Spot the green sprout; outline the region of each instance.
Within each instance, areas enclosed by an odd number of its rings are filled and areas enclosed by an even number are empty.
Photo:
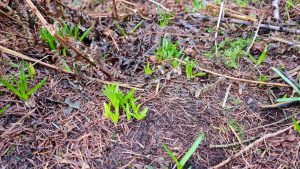
[[[0,84],[4,85],[6,88],[18,96],[20,99],[25,101],[29,99],[30,96],[34,93],[47,82],[47,78],[45,78],[30,90],[28,88],[28,77],[25,73],[25,65],[23,60],[21,64],[21,69],[19,75],[19,79],[17,80],[14,75],[13,80],[14,81],[7,81],[0,77]]]
[[[166,11],[162,10],[159,8],[158,7],[157,11],[159,15],[159,19],[160,27],[164,29],[168,25],[169,21],[173,15],[173,14]]]
[[[118,24],[117,23],[115,24],[117,28],[125,38],[128,38],[126,31]]]
[[[199,76],[201,77],[206,75],[207,74],[203,72],[195,73],[194,74],[193,70],[197,64],[197,62],[195,61],[191,61],[187,59],[185,63],[186,63],[186,76],[188,80],[190,80],[194,78]]]
[[[165,35],[162,40],[162,44],[161,45],[157,50],[155,53],[155,55],[158,61],[162,61],[168,59],[166,60],[171,60],[175,58],[179,58],[181,56],[182,52],[183,51],[179,51],[177,48],[179,44],[179,42],[172,43],[171,39],[169,38]]]
[[[263,51],[260,55],[257,61],[249,52],[248,55],[249,57],[252,62],[258,65],[260,65],[265,61],[267,53],[267,48],[269,47],[266,46]]]
[[[162,145],[165,150],[166,150],[169,155],[174,161],[177,167],[177,169],[182,169],[186,163],[191,157],[197,149],[201,142],[202,142],[204,135],[205,134],[201,133],[194,142],[190,148],[187,152],[182,158],[180,161],[178,161],[173,152],[169,149],[167,145],[163,144]]]
[[[292,120],[294,127],[294,128],[300,135],[300,127],[299,122],[296,120],[297,119],[293,117]]]
[[[144,65],[144,71],[146,75],[151,75],[154,71],[151,67],[150,69],[150,64],[148,61],[147,65]]]
[[[62,25],[58,25],[59,31],[58,29],[58,34],[61,36],[73,37],[76,41],[82,42],[88,35],[92,30],[93,28],[93,26],[92,26],[85,30],[85,31],[81,36],[79,33],[80,24],[78,24],[73,28],[70,26],[65,22],[63,22]],[[41,39],[49,45],[50,50],[56,50],[60,44],[58,40],[57,40],[49,33],[47,29],[43,28],[42,28],[39,30]],[[59,52],[64,56],[66,56],[66,53],[67,49],[65,45],[64,48]]]
[[[141,104],[136,105],[136,100],[138,100],[134,97],[135,91],[133,89],[126,94],[125,94],[119,89],[119,85],[115,84],[111,84],[109,85],[105,85],[103,91],[104,95],[109,99],[110,103],[104,103],[104,116],[112,120],[115,125],[118,123],[121,110],[126,114],[127,120],[131,120],[132,117],[138,120],[141,120],[146,117],[148,110],[147,108],[143,109],[140,113],[140,110]],[[113,106],[113,111],[112,109]]]
[[[235,69],[239,67],[238,61],[240,57],[246,54],[246,52],[245,48],[250,44],[252,40],[249,38],[246,39],[238,38],[234,40],[231,40],[226,38],[226,39],[219,44],[218,47],[219,52],[218,53],[218,57],[222,57],[224,59],[224,63],[227,67],[231,68],[235,68]]]
[[[133,33],[142,25],[143,21],[144,20],[140,21],[137,25],[135,25],[129,33],[133,34],[131,33]]]
[[[193,7],[193,12],[196,12],[200,9],[204,9],[206,6],[206,0],[193,0],[193,4],[194,8]]]

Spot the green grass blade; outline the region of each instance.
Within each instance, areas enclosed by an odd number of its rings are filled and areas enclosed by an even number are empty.
[[[136,30],[137,29],[140,27],[143,22],[143,20],[141,21],[136,25],[134,27],[129,33],[134,33]]]
[[[165,150],[166,150],[169,155],[174,161],[175,162],[178,169],[182,169],[182,167],[178,160],[176,158],[172,151],[167,147],[168,146],[163,143],[162,145]]]
[[[46,83],[47,79],[48,78],[44,78],[44,79],[29,91],[29,92],[25,95],[30,96],[35,92]]]
[[[20,93],[24,96],[26,95],[27,87],[28,80],[26,75],[25,74],[25,70],[24,61],[22,61],[21,66],[20,74],[19,75],[20,84],[19,88],[20,87],[19,89]]]
[[[2,84],[8,89],[18,96],[18,97],[22,99],[23,98],[20,92],[12,85],[7,81],[3,79],[0,77],[0,83]]]
[[[257,63],[258,65],[262,65],[260,64],[263,63],[265,59],[267,52],[268,47],[266,46],[264,50],[259,57]]]
[[[299,94],[300,94],[300,89],[292,82],[284,75],[277,69],[273,67],[272,66],[273,71],[274,71],[286,82],[291,86],[292,86],[295,91]]]
[[[92,30],[93,28],[93,26],[92,26],[88,28],[83,34],[80,38],[79,41],[82,42],[88,35]]]
[[[74,36],[75,40],[78,40],[79,34],[79,28],[80,24],[79,24],[75,26],[74,31]]]
[[[291,98],[282,98],[275,100],[278,102],[291,102],[300,101],[300,97],[293,97]]]
[[[185,165],[188,160],[193,154],[196,150],[202,141],[204,136],[204,135],[205,134],[201,133],[192,145],[190,149],[188,151],[183,157],[180,161],[180,165],[183,166]]]
[[[300,126],[296,119],[293,117],[292,120],[295,130],[300,134]]]
[[[0,116],[11,106],[9,104],[0,109]]]

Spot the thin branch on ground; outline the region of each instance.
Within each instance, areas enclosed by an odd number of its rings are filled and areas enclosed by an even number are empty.
[[[170,12],[170,10],[164,6],[162,4],[157,2],[153,0],[149,0],[147,1],[151,2],[156,5],[160,7],[168,12]]]
[[[280,38],[275,37],[271,37],[268,39],[275,41],[287,44],[293,46],[298,47],[296,48],[300,48],[300,43],[299,42],[288,40],[290,41]]]
[[[218,32],[220,24],[222,17],[223,10],[224,6],[224,2],[222,2],[221,5],[219,13],[219,15],[216,28],[215,37],[214,35],[215,39],[215,52],[216,56],[218,52],[218,48],[217,43],[218,45],[217,40]]]
[[[257,38],[260,27],[263,19],[261,19],[258,24],[258,27],[257,28],[254,36],[251,43],[248,48],[246,52],[246,54],[249,54],[250,50],[255,42],[256,38]]]
[[[268,124],[266,125],[260,126],[246,130],[245,131],[246,133],[250,133],[249,132],[264,128],[271,126],[274,126],[283,122],[292,118],[293,117],[294,117],[300,114],[300,112],[299,112],[297,113],[296,113],[280,120],[273,123]]]
[[[260,28],[262,28],[276,31],[292,33],[296,34],[300,34],[300,29],[291,28],[282,26],[273,25],[270,23],[271,24],[266,24],[262,23],[260,26]],[[253,23],[253,22],[236,19],[228,18],[224,18],[220,20],[222,21],[220,22],[228,23],[232,23],[248,25],[252,25]],[[196,18],[200,18],[206,20],[218,22],[218,20],[216,18],[208,16],[200,15],[191,15]]]
[[[257,81],[245,79],[233,77],[226,75],[218,73],[212,71],[207,69],[201,68],[198,66],[196,68],[201,71],[214,75],[222,77],[224,77],[231,80],[244,82],[258,84],[266,85],[270,86],[287,87],[291,87],[291,86],[286,84],[280,83],[275,83],[267,82]],[[175,58],[175,59],[184,64],[185,64],[185,62],[179,59]]]
[[[209,168],[212,169],[217,169],[222,167],[227,164],[232,160],[235,158],[239,157],[241,155],[257,145],[261,142],[269,138],[274,137],[285,132],[289,130],[294,126],[292,125],[289,126],[289,127],[282,129],[274,133],[270,133],[263,136],[257,140],[245,147],[237,153],[230,157],[225,160],[217,165]]]
[[[255,140],[259,138],[260,137],[256,137],[252,138],[249,139],[245,140],[244,140],[240,142],[236,142],[227,144],[215,145],[210,144],[209,147],[210,148],[224,148],[233,147],[241,144],[242,143],[243,144],[254,141]]]
[[[16,57],[20,59],[29,61],[46,67],[62,73],[68,74],[74,77],[77,76],[74,72],[67,71],[58,67],[54,65],[49,64],[40,60],[35,59],[27,56],[18,52],[11,50],[0,45],[0,51],[4,52],[5,53]],[[138,90],[143,91],[143,89],[136,87],[134,87],[128,84],[125,84],[114,81],[107,81],[95,78],[94,78],[87,76],[82,77],[85,78],[89,80],[96,81],[99,83],[106,84],[111,84],[118,83],[120,87],[128,88]]]

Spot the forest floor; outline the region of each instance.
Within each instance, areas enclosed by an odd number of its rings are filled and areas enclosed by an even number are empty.
[[[299,5],[295,4],[288,9],[284,0],[278,4],[280,20],[274,18],[274,8],[270,0],[253,2],[249,1],[230,1],[225,3],[223,17],[219,20],[220,4],[208,1],[204,7],[196,10],[192,1],[159,1],[155,3],[146,0],[134,1],[116,0],[115,9],[112,1],[92,1],[68,0],[44,2],[39,0],[33,1],[38,10],[49,23],[53,24],[55,20],[60,23],[64,21],[73,26],[80,22],[79,33],[93,25],[92,31],[83,42],[73,42],[72,38],[63,37],[70,43],[65,57],[61,55],[62,45],[51,51],[46,42],[41,39],[39,29],[43,26],[26,2],[10,0],[6,3],[0,1],[0,77],[7,78],[19,73],[23,54],[40,62],[31,62],[23,57],[26,62],[34,64],[37,77],[29,83],[31,87],[47,76],[47,82],[25,102],[21,100],[1,84],[0,87],[0,107],[11,105],[0,117],[0,167],[5,168],[112,168],[172,168],[175,164],[163,147],[163,143],[167,145],[178,159],[183,156],[201,132],[205,137],[185,166],[197,169],[212,167],[229,158],[220,168],[300,168],[300,136],[293,128],[284,129],[292,125],[292,117],[299,118],[299,103],[276,108],[276,99],[286,96],[298,95],[270,68],[278,68],[291,80],[297,81],[297,69],[300,63],[300,31],[289,31],[300,28]],[[103,93],[103,85],[110,83],[120,83],[120,89],[125,92],[132,88],[136,89],[136,96],[143,107],[150,109],[145,119],[128,121],[122,113],[117,125],[103,115],[103,103],[108,100]],[[170,61],[160,61],[155,57],[164,37],[169,37],[172,43],[178,42],[177,48],[183,52],[179,59],[181,66],[175,70]],[[198,62],[193,72],[206,72],[206,76],[187,79],[184,57]],[[96,67],[90,64],[72,50],[71,45],[95,61]],[[150,75],[145,75],[144,68],[148,63],[155,71]],[[170,17],[162,11],[164,7],[173,11]],[[244,7],[234,2],[248,2]],[[269,137],[265,137],[282,130],[284,131]],[[277,26],[280,30],[275,30],[269,25]],[[241,154],[233,156],[241,150],[246,150]],[[168,22],[164,29],[162,21]],[[248,48],[251,56],[246,53]],[[253,142],[264,137],[261,141]],[[266,50],[266,55],[261,54]]]

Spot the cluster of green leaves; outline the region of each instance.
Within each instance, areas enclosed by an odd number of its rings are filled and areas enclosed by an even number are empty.
[[[275,70],[275,74],[276,73],[286,82],[296,91],[298,96],[293,97],[289,98],[288,97],[284,98],[277,99],[276,101],[279,102],[287,102],[300,101],[300,89],[298,84],[296,84],[293,82],[277,69],[273,67],[272,68],[274,72]]]
[[[30,96],[34,93],[47,82],[47,78],[45,78],[30,90],[28,88],[28,75],[25,74],[25,64],[23,60],[21,64],[21,69],[19,75],[19,79],[16,79],[15,75],[14,77],[13,75],[12,80],[6,80],[0,77],[0,84],[4,85],[6,88],[18,96],[20,99],[25,101],[29,99]],[[35,76],[35,71],[34,67],[30,64],[27,64],[27,70],[30,78],[33,80]]]
[[[165,150],[166,150],[169,155],[174,161],[176,165],[177,169],[182,169],[186,163],[197,149],[201,142],[202,142],[204,135],[205,134],[201,133],[194,142],[190,148],[187,152],[182,158],[179,162],[178,160],[175,156],[173,152],[169,149],[167,145],[163,144],[162,145]],[[189,169],[193,168],[191,167],[189,167]]]
[[[168,24],[170,20],[173,15],[173,14],[159,8],[157,8],[157,11],[159,15],[159,19],[160,27],[164,29]]]
[[[169,60],[171,60],[175,58],[179,58],[182,54],[182,50],[179,51],[178,46],[179,46],[179,42],[177,40],[174,44],[171,40],[167,35],[164,35],[162,42],[159,48],[156,50],[155,55],[158,61]]]
[[[92,30],[93,28],[93,26],[89,27],[81,36],[79,32],[80,24],[78,24],[74,27],[72,27],[65,22],[63,22],[61,26],[61,24],[58,24],[58,29],[59,27],[58,34],[61,36],[65,36],[74,38],[75,41],[79,41],[82,42],[88,35]],[[41,39],[47,43],[51,51],[52,50],[56,50],[59,44],[59,41],[54,38],[48,31],[47,29],[43,28],[41,28],[40,31],[40,35]],[[66,52],[67,48],[65,47],[60,51],[62,55],[66,56]]]
[[[196,77],[201,77],[206,76],[206,73],[202,72],[194,73],[193,69],[194,69],[197,64],[197,62],[195,61],[191,61],[188,59],[187,58],[185,62],[186,66],[185,64],[186,68],[186,76],[188,80],[192,79]]]
[[[200,9],[205,9],[206,5],[206,0],[193,0],[193,12],[196,12]]]
[[[239,57],[246,55],[246,47],[251,43],[252,39],[251,38],[241,39],[243,38],[238,38],[234,40],[226,38],[225,40],[220,43],[217,47],[218,47],[218,56],[216,57],[224,59],[224,65],[230,68],[235,68],[235,69],[239,67],[238,61],[239,59]],[[206,53],[207,58],[212,56],[212,54]]]
[[[161,46],[159,46],[155,53],[156,59],[159,61],[172,61],[172,65],[174,69],[178,69],[180,66],[180,64],[179,59],[183,59],[184,57],[181,50],[178,49],[179,43],[177,40],[175,43],[172,42],[170,38],[169,38],[165,35],[162,40]],[[204,72],[194,73],[194,69],[198,62],[189,60],[189,58],[185,58],[186,74],[187,79],[189,80],[199,76],[204,76],[206,75]]]
[[[141,120],[147,116],[148,111],[147,107],[141,111],[140,110],[141,104],[136,104],[137,98],[135,98],[135,90],[132,89],[131,91],[126,94],[124,94],[121,90],[120,92],[119,85],[117,84],[111,84],[109,85],[105,85],[103,91],[104,95],[108,98],[110,102],[108,104],[104,102],[104,116],[112,120],[114,124],[117,124],[119,120],[120,113],[121,109],[126,114],[127,120],[132,120],[130,119],[134,118],[138,120]],[[112,112],[112,108],[114,109]]]

